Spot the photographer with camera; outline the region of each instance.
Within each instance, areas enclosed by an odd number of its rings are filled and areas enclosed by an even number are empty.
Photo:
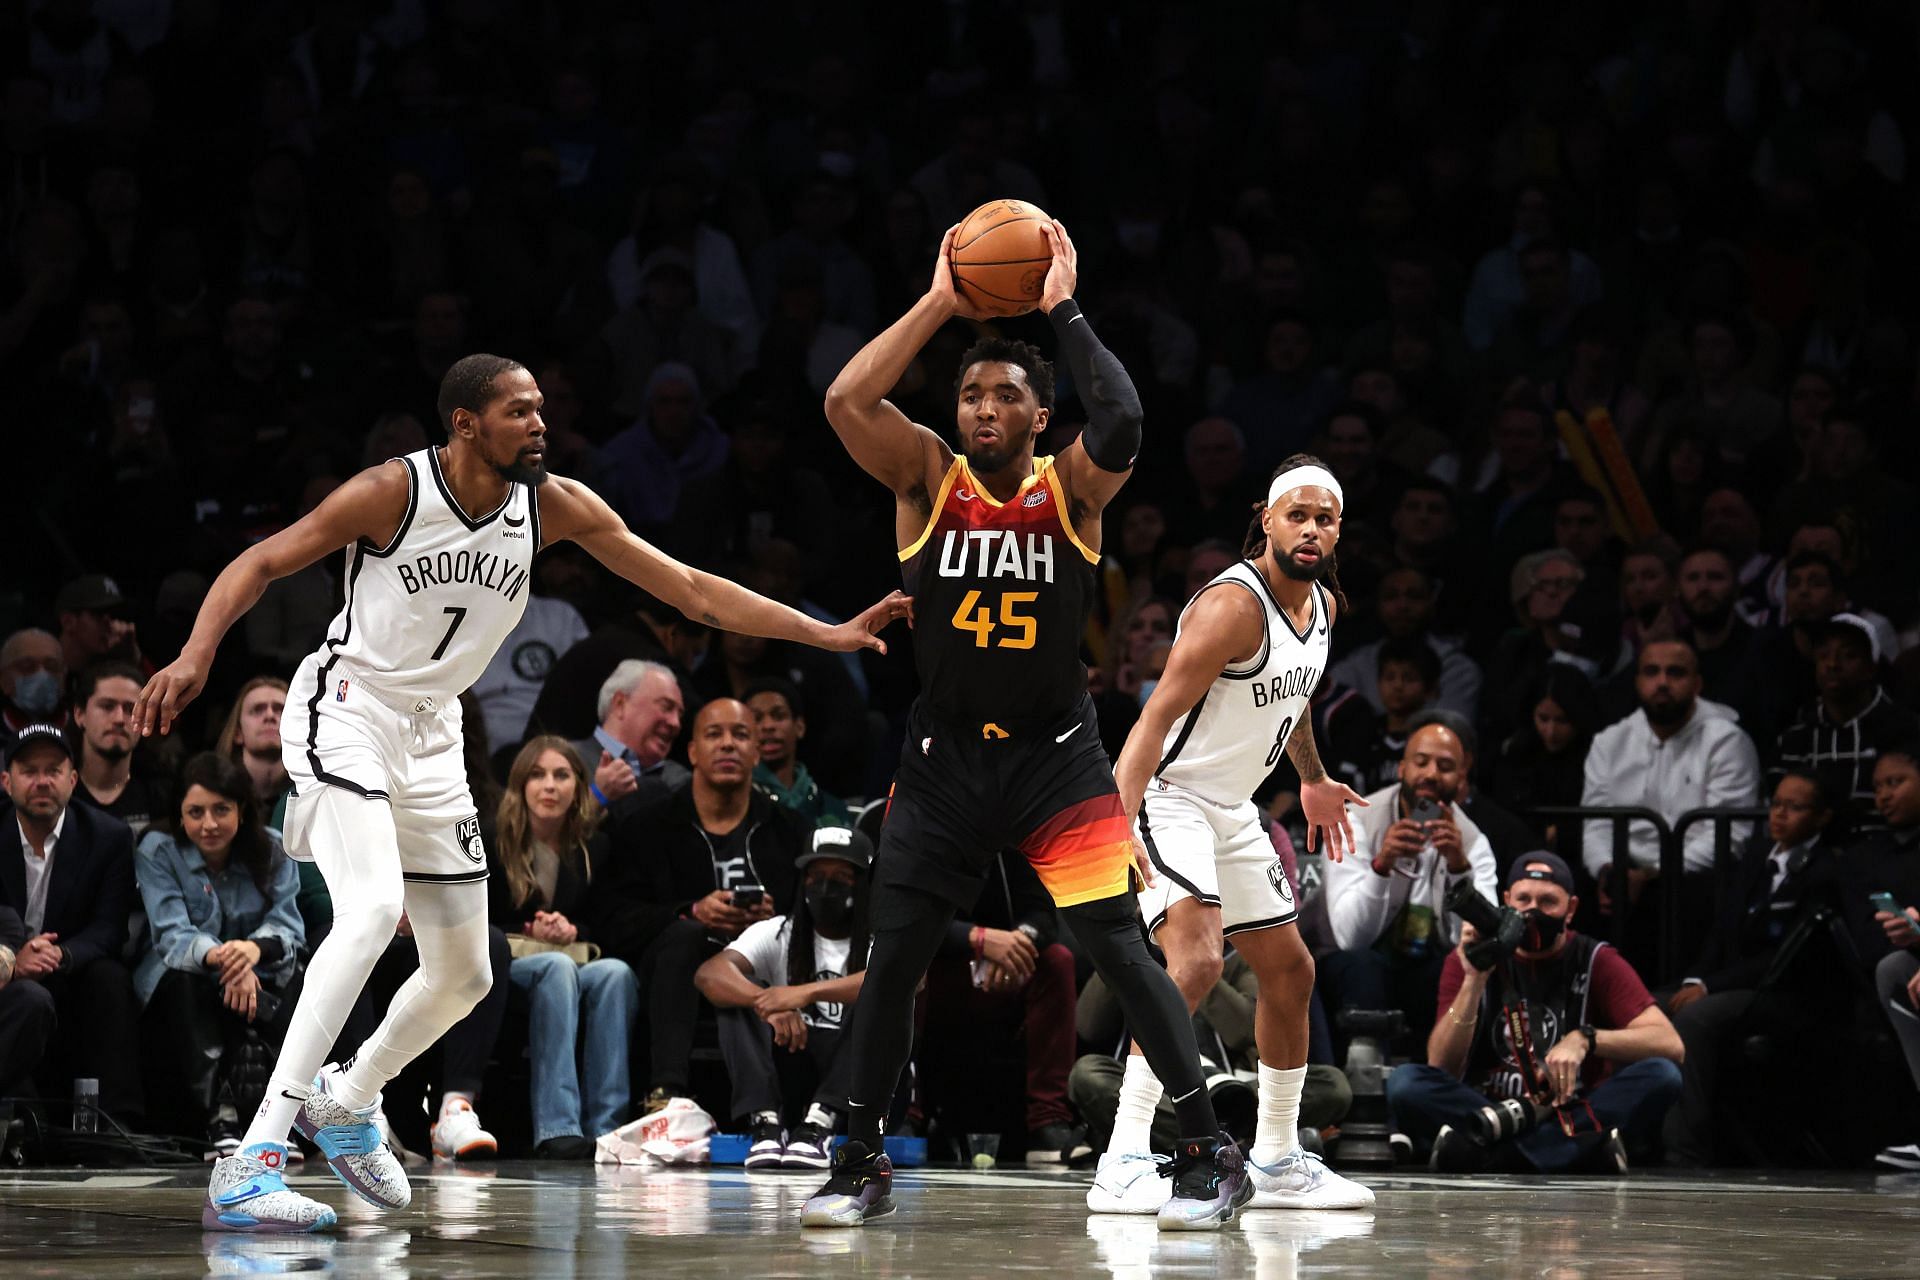
[[[1456,804],[1472,762],[1473,731],[1463,716],[1443,710],[1430,710],[1413,717],[1398,770],[1400,783],[1367,796],[1368,808],[1353,811],[1357,856],[1324,863],[1320,895],[1308,908],[1316,935],[1336,949],[1316,948],[1317,979],[1329,1012],[1396,1009],[1404,1011],[1409,1035],[1425,1035],[1436,1017],[1433,996],[1443,961],[1458,936],[1458,919],[1444,905],[1449,888],[1461,882],[1494,894],[1498,881],[1492,846]]]
[[[1430,1168],[1437,1172],[1515,1171],[1624,1173],[1628,1152],[1657,1136],[1664,1114],[1681,1094],[1682,1041],[1636,973],[1612,947],[1567,927],[1577,905],[1572,872],[1562,858],[1543,852],[1522,856],[1510,872],[1504,907],[1496,907],[1465,885],[1448,894],[1448,906],[1465,918],[1460,946],[1446,957],[1440,981],[1440,1015],[1428,1043],[1428,1064],[1397,1067],[1387,1079],[1387,1094],[1397,1130],[1431,1153]]]

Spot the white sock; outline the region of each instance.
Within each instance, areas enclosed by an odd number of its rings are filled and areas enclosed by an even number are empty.
[[[1271,1164],[1298,1146],[1297,1124],[1306,1070],[1305,1066],[1282,1070],[1260,1063],[1258,1070],[1258,1120],[1251,1158],[1258,1164]]]
[[[1163,1087],[1142,1054],[1133,1053],[1127,1059],[1107,1154],[1148,1154],[1151,1150],[1151,1129],[1156,1107],[1162,1097]]]
[[[830,1132],[834,1128],[835,1118],[832,1110],[819,1102],[815,1102],[810,1105],[802,1123],[811,1124]]]
[[[442,1105],[440,1109],[440,1114],[443,1119],[455,1108],[456,1104],[464,1104],[470,1110],[474,1109],[472,1096],[463,1092],[451,1091],[443,1095]]]

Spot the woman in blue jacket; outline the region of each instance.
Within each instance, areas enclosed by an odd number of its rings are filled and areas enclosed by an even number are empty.
[[[136,850],[136,877],[151,926],[151,942],[134,975],[135,989],[141,1000],[157,1103],[176,1098],[187,1120],[203,1126],[217,1155],[237,1150],[241,1119],[255,1108],[294,1004],[288,990],[295,978],[305,932],[296,904],[299,880],[296,867],[264,825],[249,776],[238,763],[210,751],[192,758],[183,769],[179,807],[170,825],[149,831]]]

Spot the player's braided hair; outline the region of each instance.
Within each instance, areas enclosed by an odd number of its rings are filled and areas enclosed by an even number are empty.
[[[452,365],[444,376],[439,389],[436,406],[442,427],[451,439],[453,411],[463,408],[476,414],[483,411],[496,396],[495,379],[503,373],[524,368],[520,362],[507,357],[483,353],[476,353],[461,358]]]
[[[1261,521],[1267,504],[1263,501],[1254,504],[1254,511],[1244,545],[1243,554],[1247,559],[1256,559],[1265,552],[1268,541]],[[1329,553],[1325,558],[1325,570],[1322,579],[1341,614],[1349,613],[1349,604],[1338,578],[1336,553]],[[1268,478],[1268,487],[1282,474],[1297,467],[1310,466],[1326,468],[1326,464],[1314,455],[1302,452],[1290,456],[1282,461]]]
[[[1016,365],[1024,370],[1029,384],[1040,407],[1052,410],[1055,399],[1055,376],[1053,366],[1033,345],[1021,340],[990,336],[979,340],[962,355],[955,378],[953,392],[957,398],[968,368],[983,361],[1000,362]]]

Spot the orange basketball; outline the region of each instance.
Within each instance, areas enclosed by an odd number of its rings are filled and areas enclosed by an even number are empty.
[[[986,314],[1008,316],[1031,310],[1039,302],[1052,255],[1041,228],[1050,224],[1049,215],[1033,204],[1011,199],[987,202],[970,213],[961,223],[951,249],[951,269],[957,290],[968,305]]]

